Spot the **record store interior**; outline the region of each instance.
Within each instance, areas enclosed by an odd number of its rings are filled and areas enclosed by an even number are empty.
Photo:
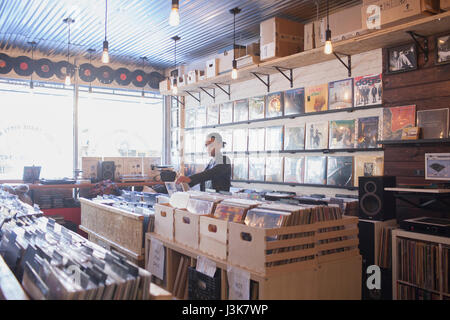
[[[450,94],[450,0],[226,0],[0,0],[0,300],[254,300],[450,300],[450,147],[449,124]]]

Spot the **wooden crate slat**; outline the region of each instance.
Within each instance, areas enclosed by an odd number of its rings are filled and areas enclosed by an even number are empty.
[[[322,264],[337,260],[359,255],[359,249],[355,248],[357,249],[348,250],[343,252],[334,253],[325,255],[317,256],[316,259],[318,264]]]
[[[317,252],[328,250],[337,249],[346,247],[357,246],[359,243],[359,239],[349,239],[351,240],[338,241],[330,243],[323,244],[319,244],[316,246]]]
[[[285,260],[303,257],[315,255],[317,249],[313,248],[309,248],[311,249],[306,249],[296,250],[279,253],[266,255],[265,260],[267,262],[272,262]]]
[[[316,233],[314,237],[316,241],[320,240],[331,239],[339,237],[350,236],[358,235],[358,229],[356,228],[352,229],[347,229],[335,231],[328,232]]]
[[[311,269],[317,267],[317,261],[316,259],[312,259],[310,260],[302,261],[286,264],[276,266],[268,267],[267,266],[266,276],[270,277],[279,274],[283,272],[296,272]]]
[[[266,248],[267,250],[280,248],[307,244],[312,243],[310,244],[314,243],[314,239],[315,240],[313,236],[309,236],[309,237],[296,238],[290,239],[273,241],[267,242]]]

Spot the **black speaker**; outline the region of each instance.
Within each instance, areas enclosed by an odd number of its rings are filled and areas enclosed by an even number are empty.
[[[394,218],[396,215],[396,201],[393,192],[385,191],[385,187],[396,187],[396,178],[393,176],[374,176],[372,177],[359,177],[359,217],[363,219],[377,220],[382,221]]]
[[[100,181],[105,180],[109,180],[114,181],[115,173],[115,166],[114,161],[99,161],[97,169],[97,179]]]

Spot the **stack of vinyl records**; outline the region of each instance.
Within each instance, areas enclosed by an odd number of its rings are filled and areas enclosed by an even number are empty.
[[[228,198],[228,196],[217,194],[213,194],[194,192],[190,192],[190,196],[186,210],[194,214],[207,215],[213,214],[215,210],[217,205],[222,201]]]
[[[39,199],[39,204],[41,209],[51,209],[52,207],[52,197],[49,195],[41,195]]]
[[[63,195],[62,195],[56,194],[58,195],[53,195],[52,198],[53,208],[64,208],[64,206]]]
[[[229,221],[238,222],[244,222],[245,217],[248,210],[258,206],[263,203],[257,201],[245,199],[236,199],[226,199],[219,203],[216,208],[214,212],[214,217],[218,219]]]

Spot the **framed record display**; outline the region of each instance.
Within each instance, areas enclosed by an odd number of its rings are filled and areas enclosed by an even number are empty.
[[[286,116],[293,115],[297,115],[305,113],[305,89],[303,88],[299,88],[290,90],[284,92],[284,115]]]
[[[114,70],[107,66],[101,66],[98,70],[97,75],[97,79],[103,84],[111,84],[114,79]]]
[[[328,122],[320,122],[318,123],[307,123],[305,131],[306,131],[305,145],[305,149],[309,150],[318,149],[328,149]]]
[[[416,105],[410,105],[408,106],[403,106],[387,108],[383,108],[383,140],[401,140],[402,133],[404,128],[414,127],[416,124]]]
[[[276,93],[272,93],[267,95],[266,98],[266,118],[280,117],[283,116],[283,99],[282,92],[278,92]]]
[[[145,86],[147,83],[147,76],[145,72],[141,70],[136,70],[131,73],[131,80],[134,86],[141,88],[145,87]]]
[[[274,157],[266,157],[266,162],[265,181],[268,182],[283,182],[283,157],[279,157],[278,156]]]
[[[120,68],[114,71],[114,79],[118,84],[123,86],[127,86],[131,83],[132,79],[131,73],[128,69],[124,68]]]
[[[328,88],[328,110],[351,108],[353,107],[353,79],[351,78],[349,79],[342,80],[331,82],[329,83]]]
[[[439,64],[443,64],[450,63],[450,34],[440,36],[436,37],[436,63]]]
[[[409,71],[417,69],[417,49],[415,44],[408,44],[406,45],[392,47],[387,49],[387,64],[386,69],[387,73],[397,73]]]
[[[200,128],[206,126],[207,115],[206,108],[205,106],[199,106],[196,108],[195,123],[195,127]]]
[[[383,90],[382,85],[382,73],[377,75],[370,75],[358,77],[354,78],[354,107],[362,107],[382,104],[382,94]]]
[[[312,86],[306,88],[305,95],[305,109],[306,113],[326,111],[328,106],[328,84],[323,84],[321,85]]]
[[[364,176],[364,177],[369,176],[382,176],[384,173],[384,165],[383,167],[384,162],[382,156],[355,156],[354,161],[354,184],[357,188],[358,185],[359,177]]]
[[[261,156],[249,156],[249,180],[254,181],[265,181],[265,157]]]
[[[303,150],[305,147],[305,125],[304,123],[302,124],[285,125],[285,133],[284,146],[284,150]]]
[[[283,148],[283,126],[274,126],[270,127],[266,128],[265,150],[268,151],[281,151]]]
[[[344,187],[353,187],[353,157],[349,156],[328,156],[327,159],[327,185],[330,185]]]
[[[249,98],[249,120],[252,120],[263,119],[265,115],[265,96],[258,96],[260,97],[255,97]]]
[[[233,152],[244,152],[248,151],[248,129],[242,128],[240,129],[234,129],[233,132]]]
[[[34,62],[31,58],[24,56],[18,56],[20,57],[16,57],[13,61],[13,66],[14,70],[18,75],[23,76],[30,76],[34,71]]]
[[[421,135],[422,139],[438,139],[447,138],[449,134],[449,108],[443,108],[441,109],[425,110],[421,111],[417,111],[417,127],[419,127],[421,131]]]
[[[55,73],[54,63],[48,59],[40,59],[34,62],[34,69],[37,75],[42,78],[47,79],[52,77]]]
[[[233,180],[248,180],[248,157],[246,156],[237,156],[232,159],[233,164]]]
[[[285,157],[284,160],[284,182],[293,183],[304,183],[305,159],[305,157],[292,158],[290,157]]]
[[[305,174],[304,183],[309,184],[313,184],[326,185],[326,177],[327,173],[326,168],[326,164],[327,164],[325,156],[309,156],[305,158]]]
[[[372,117],[358,118],[358,125],[357,148],[375,148],[378,146],[377,143],[378,139],[379,117],[376,116]]]
[[[233,106],[234,107],[233,114],[233,122],[239,122],[248,121],[249,113],[248,99],[240,99],[242,100],[238,100],[234,101]]]
[[[250,128],[249,130],[248,128],[249,136],[249,142],[248,151],[264,151],[265,149],[265,128]]]
[[[329,149],[345,149],[354,148],[355,142],[355,120],[337,120],[335,121],[330,121],[329,134],[330,132],[329,141]]]
[[[79,76],[82,81],[86,82],[90,82],[94,81],[97,77],[97,70],[92,64],[86,63],[84,64],[82,64],[79,68]]]
[[[206,123],[208,126],[215,125],[219,124],[219,105],[215,104],[213,105],[208,105],[207,110],[207,123]]]
[[[0,74],[7,74],[11,71],[13,67],[12,58],[7,55],[3,53],[0,53]]]
[[[219,108],[220,112],[220,117],[219,115],[220,124],[225,124],[232,123],[233,121],[233,102],[225,102],[219,105],[221,106]]]
[[[425,153],[425,180],[450,180],[450,153]]]

